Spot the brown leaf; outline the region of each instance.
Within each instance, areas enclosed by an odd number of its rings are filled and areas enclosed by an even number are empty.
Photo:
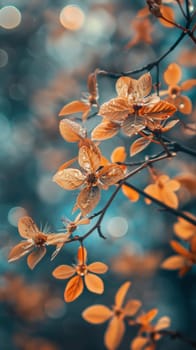
[[[86,134],[86,130],[85,129],[81,127],[81,125],[77,123],[67,119],[64,119],[60,121],[59,126],[59,130],[62,137],[68,142],[78,142],[82,139],[80,138],[84,138]]]
[[[82,293],[84,288],[83,280],[82,280],[81,276],[77,275],[77,276],[71,278],[71,280],[67,283],[64,294],[64,298],[66,302],[71,302],[78,298]]]
[[[97,105],[98,93],[98,89],[96,76],[96,74],[97,76],[96,71],[94,72],[90,74],[89,74],[87,83],[88,87],[88,88],[90,95],[88,99],[91,105]]]
[[[81,112],[83,113],[88,111],[89,109],[89,105],[83,101],[77,100],[78,101],[73,101],[65,105],[61,110],[59,114],[60,118],[62,116],[73,114],[76,113]]]
[[[74,275],[76,271],[74,267],[67,265],[61,265],[59,266],[53,270],[52,275],[57,279],[65,279],[69,278]]]
[[[103,274],[107,272],[108,268],[109,267],[105,264],[101,262],[95,262],[88,265],[88,271],[99,274]]]
[[[115,296],[115,303],[116,307],[117,307],[121,308],[123,303],[129,288],[130,288],[131,284],[131,282],[127,281],[129,282],[125,282],[118,290]]]
[[[73,190],[78,188],[83,184],[85,180],[85,176],[83,175],[79,169],[70,168],[68,169],[64,169],[59,171],[54,175],[53,180],[55,182],[61,187],[67,190]]]
[[[77,206],[81,211],[83,216],[85,216],[91,212],[96,206],[100,200],[100,190],[99,188],[95,186],[96,187],[89,187],[91,188],[86,187],[81,191],[77,198],[76,204]]]
[[[34,238],[35,234],[40,231],[39,230],[37,226],[31,217],[27,216],[23,216],[25,217],[20,218],[18,222],[18,229],[20,236],[27,239],[30,238]]]
[[[85,284],[88,290],[94,293],[99,294],[103,294],[104,290],[104,285],[102,279],[94,274],[90,273],[87,273],[84,277]]]
[[[100,324],[105,322],[110,318],[112,317],[113,313],[109,308],[103,305],[94,305],[87,308],[83,311],[82,316],[84,319],[86,321],[93,324]]]
[[[147,138],[146,137],[142,137],[138,139],[133,142],[130,148],[130,156],[133,156],[142,151],[150,144],[153,138],[153,135],[152,135]]]
[[[165,126],[163,127],[161,127],[161,132],[166,132],[172,129],[179,121],[179,119],[177,119],[167,122]]]
[[[92,140],[105,140],[111,138],[117,134],[120,128],[120,125],[111,121],[105,121],[101,123],[92,131],[91,136]]]
[[[177,85],[181,78],[182,74],[182,73],[181,69],[179,65],[175,63],[170,63],[164,73],[164,78],[165,82],[169,85]]]
[[[118,96],[123,98],[127,98],[129,94],[129,87],[131,79],[130,77],[123,76],[119,78],[116,83],[116,89]]]
[[[27,263],[30,269],[33,269],[39,262],[44,256],[46,253],[46,247],[42,247],[44,246],[40,247],[36,249],[29,255],[27,259]]]

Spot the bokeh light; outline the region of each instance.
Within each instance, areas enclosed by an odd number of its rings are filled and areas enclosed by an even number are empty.
[[[111,236],[115,238],[119,238],[123,236],[127,233],[128,229],[128,223],[125,217],[118,217],[113,217],[109,220],[107,225],[107,229],[110,235]]]
[[[69,29],[67,30],[75,31],[79,30],[83,26],[85,18],[84,12],[81,9],[81,8],[75,5],[70,5],[66,6],[61,10],[59,18],[60,22],[64,28]]]
[[[0,49],[0,68],[2,68],[6,66],[8,62],[8,55],[6,51],[2,49]]]
[[[27,211],[23,208],[18,206],[17,207],[13,207],[9,210],[8,215],[8,221],[12,226],[17,227],[18,225],[18,220],[22,217],[26,215],[27,215]]]
[[[5,29],[13,29],[17,27],[20,23],[22,18],[21,13],[18,8],[17,8],[14,6],[4,6],[0,11],[0,26],[1,26]]]

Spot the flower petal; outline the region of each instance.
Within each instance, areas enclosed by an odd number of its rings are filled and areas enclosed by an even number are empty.
[[[167,118],[175,113],[177,109],[176,108],[174,105],[166,101],[162,101],[162,100],[151,106],[143,106],[139,111],[139,115],[143,116],[145,119],[145,117],[157,120],[162,120],[167,119]]]
[[[104,291],[104,284],[101,278],[97,276],[96,275],[91,273],[87,273],[84,277],[85,284],[88,290],[94,293],[98,294],[102,294]]]
[[[96,126],[95,129],[92,131],[91,136],[92,140],[105,140],[111,138],[117,134],[120,128],[120,125],[111,121],[105,121]]]
[[[82,293],[84,288],[83,280],[82,280],[81,276],[76,276],[72,278],[71,279],[67,284],[64,294],[64,298],[66,302],[71,302],[78,298]]]
[[[176,235],[180,238],[185,240],[189,240],[195,233],[196,236],[196,226],[192,224],[186,220],[182,218],[179,218],[177,223],[174,224],[174,231]],[[196,219],[196,217],[193,215],[189,213],[186,213],[186,215],[192,217],[190,218]]]
[[[174,251],[183,256],[183,257],[190,258],[191,253],[178,242],[173,240],[169,242],[171,243],[170,244]]]
[[[107,349],[110,350],[116,350],[120,344],[122,340],[123,336],[125,332],[125,325],[122,319],[115,317],[113,317],[109,324],[105,334],[104,337],[104,343]]]
[[[123,120],[127,117],[128,114],[133,112],[133,108],[129,105],[128,100],[125,98],[118,97],[118,98],[111,99],[111,100],[105,103],[101,106],[98,114],[105,118],[110,120],[114,122],[119,122]]]
[[[124,308],[124,312],[125,316],[131,316],[135,315],[138,311],[142,304],[141,301],[137,300],[129,300],[126,304]]]
[[[100,324],[105,322],[110,318],[112,317],[113,313],[109,308],[103,305],[94,305],[87,308],[82,312],[82,316],[84,319],[86,321],[93,324]]]
[[[123,162],[126,160],[126,151],[124,146],[118,146],[120,147],[116,147],[113,151],[111,155],[111,159],[112,163]]]
[[[87,144],[82,146],[79,150],[78,161],[80,165],[85,171],[90,172],[94,172],[99,168],[101,161],[101,154],[99,149],[92,141]]]
[[[59,171],[54,175],[53,180],[55,182],[61,187],[64,189],[68,190],[72,190],[76,189],[82,185],[85,179],[85,177],[81,172],[79,169],[70,168],[68,169],[64,169]]]
[[[22,242],[13,247],[10,252],[8,256],[8,262],[12,262],[19,259],[27,254],[33,249],[34,245],[32,242],[28,242],[28,241],[26,242]]]
[[[21,217],[18,222],[18,230],[21,237],[26,238],[34,238],[35,234],[40,231],[39,230],[37,226],[31,217],[27,216],[23,216],[25,217]]]
[[[130,137],[137,133],[145,128],[145,119],[142,117],[135,116],[135,114],[130,114],[123,122],[121,126],[122,130],[124,133],[126,135]]]
[[[107,272],[108,270],[108,266],[105,264],[101,262],[95,262],[88,265],[88,271],[99,274],[103,274]]]
[[[52,275],[57,279],[65,279],[69,278],[74,275],[76,271],[74,267],[67,265],[61,265],[59,266],[53,270]]]
[[[85,247],[81,246],[78,248],[77,257],[77,261],[78,265],[84,265],[86,264],[87,256],[87,251]]]
[[[75,100],[77,101],[73,101],[65,105],[61,110],[59,114],[59,116],[63,116],[68,115],[75,113],[81,112],[85,112],[89,109],[89,105],[79,100]]]
[[[153,309],[152,309],[146,313],[137,317],[137,322],[143,325],[148,325],[156,316],[158,312],[158,310],[159,309],[155,308]]]
[[[190,90],[192,87],[196,86],[196,79],[189,79],[191,80],[187,80],[181,84],[181,88],[183,91]]]
[[[123,303],[129,288],[130,288],[131,284],[131,282],[127,281],[129,282],[125,282],[118,290],[115,296],[115,305],[120,308],[120,306],[121,308]]]
[[[80,193],[77,198],[76,204],[77,206],[81,211],[83,216],[85,216],[93,210],[96,206],[100,200],[100,189],[97,187],[89,187],[91,188],[85,187]]]
[[[179,65],[175,63],[170,63],[164,73],[164,78],[165,82],[169,85],[177,85],[181,78],[182,74],[182,73],[181,69]]]
[[[175,208],[177,208],[179,203],[177,195],[173,192],[169,190],[166,189],[168,188],[163,188],[165,189],[161,191],[161,196],[160,200],[164,202],[164,203],[170,207]]]
[[[149,342],[149,339],[147,337],[137,336],[131,343],[131,345],[130,350],[143,350],[145,345]]]
[[[156,324],[155,329],[155,331],[159,331],[163,329],[168,328],[170,326],[171,322],[170,318],[166,316],[162,317],[161,317]]]
[[[184,257],[180,255],[176,255],[172,256],[163,261],[162,265],[161,263],[161,268],[167,269],[170,270],[176,270],[181,268],[185,266],[186,261]]]
[[[148,137],[142,137],[138,139],[133,142],[130,148],[130,156],[133,156],[142,151],[150,144],[153,138],[153,135],[151,135],[147,138]]]
[[[39,262],[44,256],[46,253],[46,247],[42,246],[43,247],[40,247],[36,249],[29,255],[27,259],[27,263],[30,269],[33,269]]]
[[[123,194],[130,200],[134,202],[138,200],[139,198],[139,193],[135,191],[135,190],[131,188],[126,185],[123,184],[121,187]]]
[[[123,76],[119,78],[116,83],[116,91],[119,97],[125,98],[128,97],[129,93],[129,88],[130,82],[132,79],[132,78],[124,76]]]
[[[111,164],[103,167],[98,173],[98,175],[99,181],[103,188],[106,187],[116,184],[119,181],[124,178],[124,171],[122,167],[122,166],[115,164]]]
[[[144,97],[150,94],[150,93],[152,89],[152,80],[151,75],[149,72],[144,74],[138,79],[137,86],[137,91],[140,97]]]
[[[64,119],[60,121],[59,126],[60,133],[63,138],[68,142],[77,142],[81,140],[81,138],[85,137],[86,131],[85,129],[81,127],[81,125],[77,123],[67,119]]]

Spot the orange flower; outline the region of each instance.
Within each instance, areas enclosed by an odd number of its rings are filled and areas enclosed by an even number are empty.
[[[119,345],[122,339],[125,332],[125,326],[124,321],[125,317],[134,316],[137,312],[141,306],[141,302],[138,300],[130,300],[126,303],[124,307],[122,307],[125,298],[128,290],[132,282],[125,282],[118,290],[115,296],[115,305],[111,309],[104,305],[94,305],[89,307],[83,311],[82,316],[87,322],[95,324],[100,324],[110,320],[109,324],[106,331],[104,338],[104,343],[107,349],[115,350]]]
[[[62,265],[58,266],[53,272],[52,274],[55,278],[60,279],[66,279],[72,277],[69,282],[68,282],[64,292],[64,298],[66,302],[71,302],[78,298],[82,294],[84,287],[84,283],[89,291],[98,294],[102,294],[104,291],[104,286],[103,282],[101,278],[94,274],[104,274],[108,269],[107,265],[101,262],[95,262],[88,265],[86,264],[87,258],[87,250],[83,247],[79,247],[77,257],[77,266]],[[76,274],[73,278],[72,276]]]
[[[164,79],[165,81],[168,85],[168,89],[163,91],[160,91],[160,95],[167,95],[169,96],[165,99],[169,102],[174,104],[181,113],[186,114],[190,114],[192,111],[192,103],[190,99],[186,96],[182,95],[183,92],[189,90],[194,86],[196,86],[196,79],[191,79],[179,84],[179,82],[181,79],[182,73],[181,69],[179,65],[175,63],[171,63],[167,68],[164,73]]]
[[[156,343],[155,342],[161,338],[161,334],[159,334],[160,331],[164,329],[169,327],[171,322],[169,317],[163,316],[165,317],[162,317],[157,321],[155,325],[150,324],[152,321],[156,316],[158,312],[158,309],[153,309],[148,312],[138,317],[137,316],[136,323],[140,326],[139,335],[132,341],[131,345],[130,350],[145,350],[143,349],[154,350],[156,345]],[[132,324],[132,322],[129,323]]]
[[[32,218],[28,216],[23,216],[25,217],[20,218],[18,224],[18,229],[20,236],[27,240],[21,242],[11,249],[8,258],[8,262],[12,262],[19,259],[24,256],[30,253],[27,259],[27,263],[29,268],[33,269],[37,264],[44,256],[46,253],[46,245],[56,245],[58,248],[58,245],[66,242],[70,235],[69,233],[65,234],[46,234],[40,231],[35,223]]]
[[[171,241],[170,244],[174,250],[174,251],[178,253],[177,255],[172,256],[168,258],[162,263],[161,267],[165,269],[172,270],[179,270],[179,276],[182,277],[191,269],[194,264],[196,264],[196,236],[193,236],[190,241],[190,245],[189,250],[185,248],[179,243],[176,241]]]
[[[101,153],[99,149],[93,142],[89,140],[85,140],[83,144],[79,149],[79,153],[78,160],[79,164],[83,170],[83,173],[78,169],[71,168],[58,171],[54,176],[53,179],[58,185],[67,190],[75,190],[83,185],[83,188],[77,198],[76,203],[75,209],[79,208],[84,216],[94,209],[98,203],[100,199],[100,189],[108,189],[108,187],[115,184],[119,181],[124,177],[124,172],[121,166],[116,164],[110,164],[102,166],[102,157]]]
[[[174,192],[178,190],[180,188],[180,184],[177,180],[170,179],[168,175],[161,175],[156,177],[155,183],[153,184],[148,185],[143,191],[150,195],[156,199],[161,201],[167,205],[173,208],[177,208],[178,206],[178,199],[175,193]],[[150,199],[146,198],[145,200],[147,204],[148,204],[152,203]]]
[[[136,134],[147,126],[149,122],[156,120],[166,120],[169,116],[173,115],[176,110],[175,106],[165,101],[160,101],[160,98],[156,95],[149,95],[152,88],[152,81],[150,73],[146,73],[137,80],[129,77],[121,77],[117,80],[116,85],[117,97],[112,99],[105,103],[100,107],[99,114],[104,118],[102,123],[95,128],[92,133],[92,139],[97,140],[102,140],[113,137],[119,130],[121,128],[124,133],[129,136]]]
[[[178,218],[178,222],[174,224],[174,231],[176,235],[180,238],[184,240],[189,240],[194,236],[196,236],[196,227],[195,225],[180,217]],[[186,213],[186,215],[193,219],[196,219],[196,216],[189,213]]]

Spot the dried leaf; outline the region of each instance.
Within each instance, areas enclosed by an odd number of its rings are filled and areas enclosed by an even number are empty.
[[[89,187],[91,188],[85,187],[80,193],[77,198],[76,205],[77,203],[77,207],[81,210],[83,216],[85,216],[91,212],[96,206],[100,200],[100,189],[97,187]]]
[[[103,305],[95,305],[87,308],[83,311],[82,316],[84,319],[86,321],[93,324],[100,324],[105,322],[110,318],[112,317],[113,313],[109,308]]]
[[[69,278],[74,275],[76,271],[74,267],[67,265],[61,265],[59,266],[53,270],[52,275],[57,279],[65,279]]]
[[[60,121],[59,126],[59,130],[62,137],[68,142],[78,142],[82,139],[80,138],[84,138],[86,134],[86,130],[85,129],[81,127],[81,125],[73,121],[66,119],[64,119]]]
[[[88,265],[88,271],[99,274],[103,274],[107,272],[108,270],[108,266],[105,264],[101,262],[95,262]]]
[[[30,269],[33,269],[39,262],[44,256],[46,253],[46,247],[42,247],[44,246],[40,247],[36,249],[29,255],[27,259],[27,263]]]
[[[153,135],[152,135],[147,138],[146,137],[142,137],[138,139],[133,142],[130,148],[130,156],[133,156],[142,151],[150,144],[153,138]]]
[[[109,324],[105,334],[104,337],[104,343],[107,349],[110,350],[116,350],[120,344],[122,339],[125,332],[125,326],[123,320],[119,318],[115,317],[113,318],[112,318]]]
[[[67,168],[75,162],[78,158],[79,157],[76,157],[72,159],[63,163],[58,169],[58,171],[63,170]]]
[[[53,180],[55,182],[61,187],[67,190],[74,190],[78,188],[83,184],[85,180],[85,176],[82,174],[80,170],[72,168],[68,168],[70,169],[64,169],[59,171],[54,175]]]
[[[170,257],[165,260],[164,261],[161,265],[162,268],[170,270],[174,270],[182,268],[185,264],[185,258],[183,256],[177,255],[175,255]]]
[[[111,138],[117,134],[120,128],[120,125],[111,121],[105,121],[101,123],[92,131],[91,136],[92,140],[105,140]]]
[[[77,100],[78,101],[73,101],[65,105],[61,110],[59,114],[60,117],[63,116],[72,114],[80,112],[84,113],[85,112],[89,110],[89,105],[83,101]]]
[[[116,307],[117,307],[121,308],[123,303],[129,288],[130,288],[131,284],[131,282],[125,282],[118,290],[115,296],[115,303]]]
[[[84,276],[85,284],[88,290],[94,293],[98,294],[102,294],[104,291],[104,285],[102,279],[94,274],[90,273],[88,273]]]
[[[161,127],[161,132],[166,132],[172,129],[179,121],[179,119],[177,119],[167,122],[165,126],[163,127]]]
[[[126,159],[126,151],[124,146],[118,146],[120,147],[116,147],[113,151],[111,155],[111,160],[113,163],[117,162],[115,163],[120,162],[124,162]]]
[[[71,279],[67,284],[64,294],[64,298],[66,302],[71,302],[78,298],[82,293],[84,288],[83,280],[82,279],[79,275],[72,278]]]
[[[27,239],[30,238],[34,238],[35,234],[39,232],[39,230],[37,226],[31,217],[27,216],[23,216],[25,217],[20,218],[18,222],[18,229],[20,236]]]
[[[138,200],[139,198],[139,193],[133,189],[123,184],[121,187],[123,194],[130,200],[134,202]]]
[[[116,89],[118,96],[123,98],[127,98],[129,94],[129,87],[131,79],[130,77],[123,76],[119,78],[116,83]]]
[[[91,105],[97,105],[98,93],[98,89],[96,76],[96,74],[97,76],[96,71],[94,72],[90,74],[89,74],[87,83],[88,87],[88,88],[90,95],[88,99]]]
[[[178,83],[181,79],[182,73],[181,69],[179,65],[175,63],[170,63],[164,73],[164,78],[165,82],[169,85],[177,85]]]

